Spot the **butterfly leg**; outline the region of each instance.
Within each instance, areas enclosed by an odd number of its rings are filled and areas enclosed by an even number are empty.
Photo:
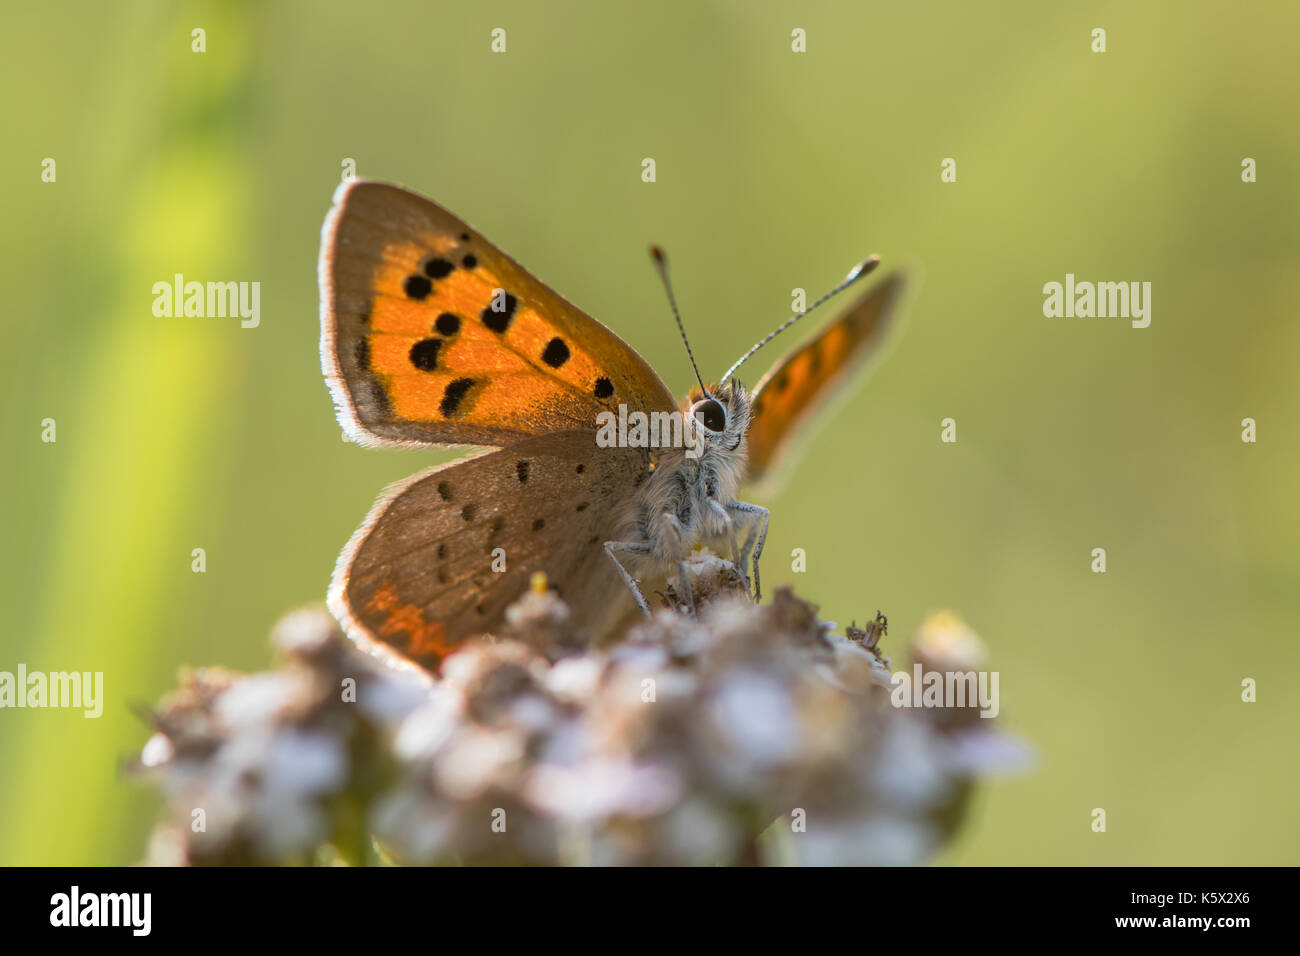
[[[753,548],[752,565],[754,581],[754,598],[756,602],[761,601],[761,587],[759,575],[759,560],[763,550],[771,512],[763,507],[740,501],[733,501],[727,507],[729,511],[743,514],[750,519],[751,527],[742,558],[747,564],[749,557],[749,548],[752,540]],[[753,535],[757,530],[756,541]]]
[[[734,523],[728,530],[728,535],[730,543],[733,565],[742,578],[747,596],[749,593],[749,579],[744,566],[744,557],[742,551],[738,546]]]
[[[650,544],[638,542],[624,542],[608,541],[604,543],[604,548],[628,588],[631,592],[639,608],[646,617],[651,617],[651,611],[647,601],[637,582],[618,559],[615,552],[621,552],[631,554],[648,554],[653,550]]]
[[[740,555],[738,567],[742,575],[747,596],[751,593],[751,583],[749,571],[749,561],[751,552],[754,546],[759,528],[756,522],[750,521]]]
[[[678,561],[677,568],[678,589],[681,593],[681,598],[687,609],[687,613],[692,616],[695,614],[695,605],[693,591],[685,561]]]

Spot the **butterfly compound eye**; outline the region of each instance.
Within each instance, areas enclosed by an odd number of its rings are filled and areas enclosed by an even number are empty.
[[[712,399],[707,399],[696,404],[693,409],[693,414],[697,421],[709,431],[715,433],[720,433],[724,431],[726,426],[726,414],[720,403]]]

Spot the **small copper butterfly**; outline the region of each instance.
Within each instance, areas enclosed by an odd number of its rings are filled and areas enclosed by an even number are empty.
[[[862,263],[837,287],[756,345],[713,386],[701,380],[681,407],[655,371],[618,336],[551,290],[451,213],[419,195],[386,183],[356,180],[340,185],[323,227],[320,263],[322,368],[343,430],[359,444],[374,446],[488,445],[488,450],[417,474],[388,488],[340,555],[329,592],[329,607],[355,642],[373,653],[399,655],[431,671],[460,640],[499,628],[507,608],[539,570],[570,605],[577,630],[597,640],[630,610],[629,599],[649,614],[638,574],[664,573],[700,543],[728,544],[746,583],[752,565],[755,600],[761,597],[758,569],[769,511],[736,498],[742,482],[768,474],[813,411],[877,349],[903,284],[896,274],[875,285],[831,324],[776,365],[750,393],[734,375],[741,363],[773,336],[876,267],[876,256]],[[601,423],[636,414],[652,418],[675,415],[699,443],[694,448],[599,442]],[[654,253],[676,315],[665,259]]]

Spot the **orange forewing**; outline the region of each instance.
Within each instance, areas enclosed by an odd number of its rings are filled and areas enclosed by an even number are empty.
[[[785,451],[792,438],[805,429],[808,420],[877,348],[883,340],[903,285],[902,277],[895,273],[878,284],[817,335],[776,364],[755,387],[751,412],[752,421],[747,436],[749,454],[748,478],[754,482],[763,478]]]
[[[636,410],[672,410],[677,406],[667,388],[640,356],[612,332],[556,294],[453,215],[427,199],[389,184],[358,181],[341,185],[323,231],[320,276],[322,299],[322,363],[345,431],[361,443],[506,445],[525,437],[557,430],[595,428],[596,415],[624,403]]]

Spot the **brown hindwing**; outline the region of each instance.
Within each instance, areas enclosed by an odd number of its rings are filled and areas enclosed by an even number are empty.
[[[362,647],[376,642],[431,670],[452,647],[471,635],[499,630],[506,607],[525,590],[533,572],[540,571],[573,609],[577,629],[595,629],[606,614],[619,613],[626,591],[602,549],[612,533],[616,507],[626,502],[647,472],[648,458],[642,449],[597,448],[592,431],[569,431],[540,436],[428,470],[393,486],[378,502],[339,559],[330,593],[331,609]]]

